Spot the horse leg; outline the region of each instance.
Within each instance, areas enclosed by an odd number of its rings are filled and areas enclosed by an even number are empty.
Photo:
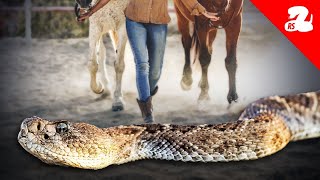
[[[182,36],[181,39],[184,50],[185,56],[185,64],[183,70],[183,75],[180,84],[182,89],[185,90],[190,90],[193,82],[192,76],[192,72],[190,60],[190,54],[192,43],[192,37],[194,25],[195,24],[191,22],[183,16],[181,12],[177,9],[176,8],[176,12],[178,24],[178,28]]]
[[[199,30],[198,33],[200,46],[199,44],[199,59],[202,71],[202,74],[201,79],[199,83],[199,87],[201,88],[201,92],[199,98],[198,97],[198,102],[201,103],[209,100],[210,98],[208,92],[209,88],[208,77],[208,68],[211,61],[211,56],[212,50],[211,46],[214,39],[216,35],[216,31],[213,31],[209,33],[209,37],[207,34],[209,32]],[[210,48],[209,46],[210,43]]]
[[[98,42],[101,35],[100,31],[96,29],[94,25],[90,23],[89,43],[89,59],[88,64],[87,66],[90,73],[90,85],[91,89],[94,93],[101,94],[104,90],[102,85],[97,79],[98,64],[97,59],[97,54],[96,54]]]
[[[225,65],[228,72],[229,80],[229,90],[227,98],[229,104],[233,101],[237,102],[238,97],[236,89],[236,79],[237,59],[236,55],[238,39],[240,33],[241,27],[242,16],[238,15],[232,22],[230,22],[229,26],[225,28],[226,36],[226,42],[227,56],[225,59]]]
[[[104,94],[109,95],[110,95],[110,91],[109,82],[108,76],[106,68],[106,48],[103,41],[103,37],[101,34],[101,37],[99,39],[99,43],[98,60],[98,71],[100,75],[100,78],[104,87]]]
[[[114,45],[116,53],[116,60],[114,64],[116,76],[116,86],[115,88],[113,101],[112,108],[113,111],[120,111],[124,109],[124,102],[122,94],[122,78],[125,66],[124,60],[125,48],[127,40],[125,25],[122,25],[116,33],[115,31],[111,37],[113,40]]]
[[[185,63],[183,71],[183,74],[180,85],[183,90],[190,90],[193,82],[192,75],[192,71],[190,58],[190,54],[192,43],[192,39],[189,33],[188,34],[189,30],[186,32],[182,32],[182,43],[184,48],[185,58]],[[193,28],[193,23],[189,22],[192,26]],[[189,29],[189,26],[188,27]]]

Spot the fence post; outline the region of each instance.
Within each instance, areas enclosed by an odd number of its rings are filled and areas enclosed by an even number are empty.
[[[32,4],[31,0],[25,0],[24,8],[25,10],[25,39],[28,45],[29,43],[29,46],[32,42],[32,38],[31,33],[32,35],[31,28],[31,21],[32,15],[31,17],[32,8]]]

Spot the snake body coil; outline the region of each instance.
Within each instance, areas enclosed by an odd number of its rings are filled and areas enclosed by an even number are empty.
[[[21,125],[21,129],[18,136],[18,140],[22,147],[30,153],[46,163],[67,166],[89,169],[100,169],[113,164],[119,164],[142,159],[156,159],[199,162],[221,162],[258,159],[276,152],[285,147],[289,141],[320,137],[320,91],[288,96],[274,96],[261,99],[249,105],[243,112],[238,121],[214,125],[187,125],[151,124],[111,127],[112,128],[101,128],[85,123],[74,123],[64,120],[50,121],[35,117],[25,119]]]

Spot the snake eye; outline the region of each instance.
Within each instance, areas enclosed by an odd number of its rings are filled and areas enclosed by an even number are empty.
[[[59,123],[58,125],[57,123],[56,130],[58,133],[66,133],[68,130],[68,125],[65,123]]]

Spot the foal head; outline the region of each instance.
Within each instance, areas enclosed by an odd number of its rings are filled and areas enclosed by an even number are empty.
[[[89,8],[90,4],[91,6],[92,0],[76,0],[76,3],[82,8]]]
[[[92,5],[92,0],[75,0],[76,2],[74,9],[76,17],[78,18],[82,15],[81,14],[85,13],[89,11]]]

